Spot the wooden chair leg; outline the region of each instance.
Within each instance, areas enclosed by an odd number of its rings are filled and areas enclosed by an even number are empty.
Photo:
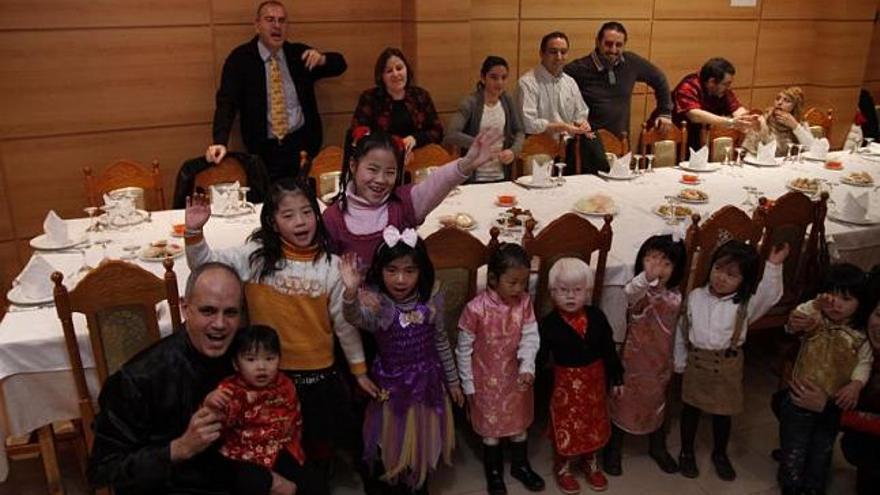
[[[74,445],[75,453],[80,470],[80,471],[84,478],[86,477],[88,462],[88,449],[86,444],[85,435],[83,430],[84,426],[81,420],[78,419],[73,421],[76,438],[74,441]]]
[[[51,495],[64,495],[64,490],[58,463],[56,447],[54,435],[51,424],[42,427],[38,430],[38,434],[41,456],[43,463],[47,481],[48,490]]]

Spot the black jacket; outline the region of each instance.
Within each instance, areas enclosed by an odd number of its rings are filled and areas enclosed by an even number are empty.
[[[227,145],[235,114],[240,112],[241,132],[244,143],[250,153],[259,153],[261,143],[267,139],[267,100],[265,66],[258,49],[256,35],[251,41],[235,48],[225,61],[219,88],[216,95],[216,106],[213,123],[213,143]],[[343,73],[347,67],[344,57],[340,53],[327,52],[325,64],[310,71],[306,69],[301,57],[310,47],[306,44],[285,42],[283,48],[287,63],[305,119],[302,129],[305,133],[306,151],[312,156],[316,154],[322,145],[322,127],[314,90],[314,82],[322,78],[337,76]]]

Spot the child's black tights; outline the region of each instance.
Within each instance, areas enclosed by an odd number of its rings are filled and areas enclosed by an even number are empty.
[[[685,403],[681,415],[681,445],[682,452],[689,454],[693,454],[696,434],[700,416],[703,411]],[[712,415],[713,422],[714,452],[726,454],[731,430],[731,417],[727,415]]]

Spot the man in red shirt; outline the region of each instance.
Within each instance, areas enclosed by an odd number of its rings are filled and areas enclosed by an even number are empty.
[[[727,60],[719,57],[710,59],[703,65],[699,73],[693,73],[685,76],[672,92],[674,106],[673,120],[676,124],[684,120],[688,121],[688,145],[696,150],[701,146],[701,130],[703,125],[709,125],[731,127],[744,131],[751,127],[757,116],[749,115],[748,111],[738,100],[731,87],[736,68]]]

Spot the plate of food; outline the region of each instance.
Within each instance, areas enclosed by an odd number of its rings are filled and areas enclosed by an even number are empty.
[[[840,182],[846,184],[853,186],[862,187],[872,187],[875,183],[873,177],[867,172],[853,172],[840,179]]]
[[[837,160],[830,160],[825,162],[824,167],[829,170],[831,170],[838,171],[843,170],[844,167],[842,162]]]
[[[639,177],[641,175],[634,174],[629,171],[624,175],[620,175],[609,173],[611,172],[598,171],[598,175],[603,178],[614,180],[621,180],[623,181],[632,180]]]
[[[676,219],[682,219],[690,217],[695,211],[691,208],[686,206],[676,205],[674,207],[673,214]],[[653,212],[658,215],[665,218],[669,218],[671,213],[669,205],[659,205],[653,209]]]
[[[780,157],[775,158],[771,161],[759,160],[756,155],[748,154],[742,159],[744,163],[759,167],[776,167],[780,166],[782,162],[782,158]]]
[[[707,203],[709,198],[708,194],[700,189],[692,188],[683,188],[676,197],[683,202],[696,204]]]
[[[681,183],[689,185],[697,185],[702,182],[699,176],[691,174],[682,174],[680,181]]]
[[[551,177],[547,177],[545,181],[539,184],[533,182],[533,175],[525,175],[517,178],[514,182],[524,187],[529,188],[538,188],[542,189],[549,188],[553,188],[557,186],[557,185]]]
[[[495,225],[503,229],[524,229],[526,223],[530,220],[537,222],[534,218],[531,211],[523,209],[517,207],[513,207],[499,214],[497,218],[494,221]]]
[[[501,207],[508,208],[515,206],[518,202],[516,196],[511,194],[502,194],[497,196],[495,203],[496,205]]]
[[[705,167],[695,168],[691,166],[689,161],[683,161],[679,163],[679,168],[683,170],[694,172],[702,173],[706,173],[715,172],[721,169],[721,164],[717,163],[706,163]]]
[[[439,217],[439,222],[442,226],[447,227],[449,226],[458,228],[464,230],[473,230],[477,225],[476,220],[470,215],[466,213],[454,213],[456,214],[443,215]]]
[[[792,190],[804,193],[810,195],[816,194],[819,190],[820,180],[815,178],[799,177],[788,182],[787,187]]]
[[[140,251],[138,258],[144,261],[156,262],[160,262],[167,258],[175,258],[184,254],[184,248],[180,245],[176,243],[170,243],[165,240],[160,240],[151,243]]]
[[[615,215],[618,210],[612,198],[603,194],[596,194],[591,196],[582,198],[576,201],[573,207],[575,212],[588,216],[603,216],[607,214]]]

